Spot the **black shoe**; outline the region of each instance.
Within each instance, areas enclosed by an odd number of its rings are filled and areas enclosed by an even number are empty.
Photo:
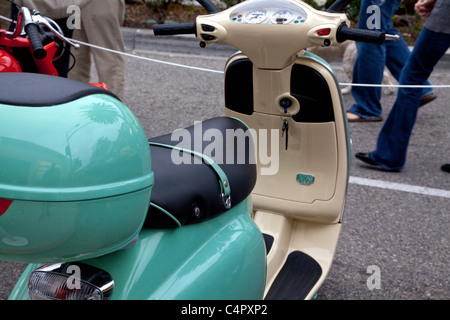
[[[399,172],[402,170],[396,169],[386,169],[382,167],[373,160],[370,157],[369,153],[361,153],[361,152],[355,154],[355,157],[360,160],[367,164],[371,165],[383,171],[392,172]]]
[[[420,101],[420,107],[421,107],[436,99],[437,97],[438,96],[433,93],[431,93],[423,97]]]
[[[371,159],[369,153],[365,153],[359,152],[360,153],[356,153],[355,156],[356,158],[370,165],[377,166],[379,165]]]
[[[450,173],[450,164],[445,164],[441,166],[441,169],[442,171]]]

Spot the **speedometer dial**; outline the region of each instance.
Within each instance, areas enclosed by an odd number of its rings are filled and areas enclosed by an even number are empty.
[[[245,18],[245,22],[253,24],[257,24],[262,22],[266,19],[267,15],[267,12],[264,10],[253,10],[245,15],[244,20]]]
[[[290,22],[294,19],[295,16],[294,13],[288,10],[280,10],[272,14],[271,19],[273,23],[280,24],[286,24]]]

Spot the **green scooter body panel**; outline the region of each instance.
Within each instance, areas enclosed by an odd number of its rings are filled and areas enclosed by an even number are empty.
[[[30,263],[47,263],[85,259],[109,253],[123,247],[139,233],[146,216],[154,180],[148,143],[144,130],[136,117],[122,102],[106,94],[93,94],[63,104],[47,106],[20,106],[0,104],[0,199],[12,202],[0,216],[0,260]]]
[[[251,218],[252,206],[250,197],[225,213],[210,220],[173,229],[142,229],[135,246],[100,257],[82,261],[86,263],[106,271],[114,278],[114,289],[111,299],[116,300],[206,300],[263,299],[266,276],[266,254],[264,240],[259,230]],[[35,265],[27,269],[9,299],[28,299],[26,287],[30,272],[39,266]]]

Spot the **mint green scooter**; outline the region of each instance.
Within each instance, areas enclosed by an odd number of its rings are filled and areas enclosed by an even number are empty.
[[[338,45],[347,39],[376,42],[384,42],[385,34],[351,29],[343,9],[350,1],[337,1],[326,11],[319,11],[298,0],[248,0],[222,12],[208,1],[200,1],[211,14],[197,17],[196,23],[154,26],[155,35],[195,33],[202,48],[220,41],[242,50],[230,58],[225,69],[225,117],[199,122],[188,128],[148,140],[138,120],[126,106],[107,90],[67,79],[30,73],[0,73],[0,260],[30,263],[10,295],[10,299],[90,300],[199,299],[311,299],[325,280],[332,262],[342,223],[349,173],[350,144],[344,106],[339,85],[331,68],[322,59],[304,50],[309,47]]]

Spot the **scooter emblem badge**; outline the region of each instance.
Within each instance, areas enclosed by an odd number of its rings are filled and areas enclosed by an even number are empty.
[[[310,185],[314,183],[315,179],[314,175],[313,177],[312,175],[299,173],[299,175],[298,173],[296,179],[300,184],[305,185]]]

